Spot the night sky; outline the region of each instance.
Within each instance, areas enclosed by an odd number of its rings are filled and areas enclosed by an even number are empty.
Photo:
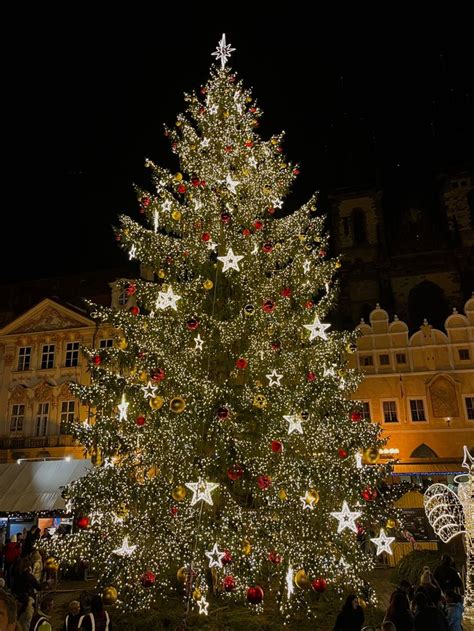
[[[132,184],[147,184],[146,157],[177,170],[177,164],[163,135],[163,123],[172,124],[184,107],[183,92],[197,89],[207,80],[212,53],[223,31],[236,50],[230,64],[251,88],[265,113],[260,130],[264,137],[283,129],[287,132],[285,151],[291,160],[300,162],[302,172],[286,205],[290,210],[319,188],[324,194],[338,186],[382,186],[395,216],[408,198],[429,210],[435,172],[440,169],[474,162],[474,129],[473,48],[466,15],[433,15],[416,18],[404,14],[368,17],[358,14],[309,17],[304,13],[264,11],[245,4],[229,7],[220,4],[212,18],[200,8],[184,10],[180,4],[156,15],[113,11],[103,16],[78,6],[49,14],[43,6],[38,14],[16,15],[3,26],[8,39],[4,81],[4,158],[8,159],[4,182],[3,233],[14,249],[13,256],[2,250],[3,281],[114,267],[127,261],[114,241],[111,226],[120,212],[139,217]]]

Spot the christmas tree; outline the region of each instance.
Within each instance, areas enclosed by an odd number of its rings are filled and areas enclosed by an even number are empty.
[[[325,319],[336,302],[338,258],[329,258],[325,218],[319,214],[316,195],[289,216],[276,216],[300,169],[283,156],[283,133],[264,141],[257,132],[262,111],[226,64],[232,49],[222,36],[208,82],[198,94],[186,95],[187,109],[165,133],[179,161],[179,172],[172,172],[147,160],[155,190],[138,190],[140,222],[123,216],[115,237],[128,255],[153,272],[147,280],[119,281],[134,303],[125,310],[94,306],[93,317],[118,331],[114,347],[85,349],[91,368],[91,383],[74,387],[81,400],[91,407],[88,421],[74,424],[75,437],[96,457],[92,473],[70,485],[64,493],[77,520],[74,534],[51,541],[51,551],[65,562],[84,559],[98,575],[108,603],[116,600],[124,608],[135,611],[171,594],[181,594],[189,608],[206,614],[213,598],[240,599],[259,611],[265,592],[271,591],[285,616],[294,605],[310,605],[326,590],[360,589],[376,555],[389,550],[391,539],[383,529],[395,527],[394,511],[377,485],[387,473],[387,466],[379,464],[380,428],[364,417],[348,397],[362,377],[347,367],[347,353],[354,349],[354,334],[332,331]],[[378,536],[363,549],[359,540],[369,528]]]

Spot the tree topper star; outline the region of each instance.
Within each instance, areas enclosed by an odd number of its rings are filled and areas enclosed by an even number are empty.
[[[177,301],[181,299],[181,296],[174,294],[172,287],[169,285],[166,292],[159,291],[155,307],[163,310],[170,307],[177,312]]]
[[[230,269],[234,269],[240,271],[238,263],[245,256],[239,255],[234,255],[232,248],[229,248],[226,256],[218,256],[217,259],[223,262],[223,266],[222,272],[225,272]]]
[[[317,336],[324,340],[328,339],[326,332],[325,333],[326,329],[330,327],[330,324],[321,323],[318,316],[315,314],[315,318],[312,324],[302,326],[310,331],[309,341],[314,340]]]
[[[282,417],[289,423],[288,431],[288,435],[294,432],[299,432],[297,433],[303,434],[302,422],[301,418],[296,415],[287,415]]]
[[[269,381],[269,386],[281,386],[280,382],[283,376],[283,374],[278,374],[275,369],[271,372],[271,373],[266,375],[266,376]]]
[[[351,512],[346,501],[344,500],[341,512],[331,512],[330,514],[338,520],[338,533],[340,533],[346,528],[347,528],[355,532],[357,532],[355,521],[362,513],[357,511]]]
[[[391,555],[392,555],[391,545],[395,539],[395,537],[390,537],[386,536],[384,529],[381,529],[380,532],[379,537],[369,539],[377,546],[376,557],[383,553],[381,552],[386,552]]]
[[[223,567],[222,559],[226,556],[226,553],[218,550],[217,543],[215,543],[211,551],[205,551],[205,555],[209,560],[209,568],[215,567],[219,567],[219,568]]]
[[[190,489],[193,493],[191,501],[191,506],[195,505],[198,501],[204,501],[210,505],[213,505],[211,494],[219,485],[218,483],[206,482],[201,478],[195,483],[185,483],[185,486]]]
[[[226,44],[226,37],[225,33],[224,33],[216,48],[215,52],[211,55],[216,57],[216,60],[221,60],[221,70],[225,67],[227,61],[231,54],[235,49],[231,47],[231,44]]]

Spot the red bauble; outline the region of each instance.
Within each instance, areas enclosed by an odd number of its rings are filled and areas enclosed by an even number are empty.
[[[222,420],[226,420],[229,416],[230,415],[230,411],[227,407],[223,406],[222,406],[220,407],[219,407],[216,413],[217,417]]]
[[[272,342],[271,346],[272,350],[277,351],[281,349],[281,343],[278,341],[274,341],[276,342]]]
[[[365,532],[365,531],[364,527],[359,524],[357,521],[355,524],[358,537],[359,536],[363,535]]]
[[[278,453],[282,452],[283,448],[283,444],[279,441],[275,440],[272,440],[271,443],[271,448],[272,452],[277,453]]]
[[[178,189],[177,189],[179,193],[185,193],[187,189],[185,184],[181,183],[178,187]]]
[[[203,86],[200,90],[200,93],[203,95],[207,93],[207,89],[204,87]]]
[[[256,230],[260,230],[263,226],[263,222],[259,220],[256,220],[253,225]]]
[[[223,583],[224,590],[227,592],[230,592],[234,590],[236,586],[236,582],[233,576],[229,575],[224,578]]]
[[[225,152],[227,153],[231,153],[233,151],[233,147],[231,145],[227,145],[224,149]]]
[[[243,236],[248,237],[246,236],[250,236],[251,232],[248,228],[244,228],[242,231]]]
[[[93,364],[96,365],[100,365],[102,360],[100,356],[99,355],[95,355],[93,358]]]
[[[227,477],[232,481],[236,481],[240,479],[244,474],[243,470],[240,466],[236,465],[231,466],[227,471]]]
[[[170,510],[172,516],[175,517],[178,513],[179,508],[178,510],[178,508],[173,506]]]
[[[262,306],[263,311],[267,313],[269,313],[273,312],[275,306],[273,301],[268,299],[266,300],[265,300]]]
[[[247,593],[247,600],[252,604],[259,604],[263,601],[264,593],[263,589],[258,585],[256,585],[256,586],[248,588]]]
[[[136,285],[132,284],[127,287],[126,291],[128,295],[134,295],[136,292]]]
[[[325,250],[320,250],[319,252],[319,256],[321,257],[325,257],[327,253]]]
[[[308,382],[312,382],[315,381],[316,378],[316,374],[312,371],[308,371],[306,377],[306,378]]]
[[[343,459],[347,457],[348,456],[348,452],[344,449],[343,448],[339,448],[338,450],[338,454],[341,459]]]
[[[148,207],[149,206],[151,201],[149,197],[144,197],[141,201],[141,202],[144,207]]]
[[[313,301],[309,300],[307,300],[304,304],[304,305],[306,309],[310,309],[313,308],[314,304]]]
[[[275,564],[277,564],[281,563],[282,559],[282,556],[275,551],[274,550],[269,552],[268,557],[269,561],[270,561]]]
[[[238,358],[236,362],[236,367],[240,369],[243,369],[247,368],[248,364],[248,360],[247,360],[244,358]]]
[[[222,564],[225,565],[229,564],[233,561],[232,556],[229,550],[225,549],[224,550],[224,555],[221,560]]]
[[[120,241],[121,239],[121,235],[119,234],[115,234],[115,239],[116,241]]]
[[[155,382],[160,382],[164,380],[166,375],[164,369],[160,368],[154,371],[152,375],[152,380]]]
[[[271,243],[264,243],[262,247],[263,252],[267,253],[271,253],[273,249],[273,247]]]
[[[350,417],[352,422],[360,422],[362,419],[362,415],[361,413],[356,411],[351,413],[351,417]]]
[[[272,215],[275,213],[275,208],[271,207],[270,206],[267,210],[268,213]]]
[[[265,475],[260,475],[258,478],[257,483],[260,489],[264,490],[270,487],[271,483],[271,479],[269,476]]]
[[[202,241],[207,242],[210,240],[211,236],[208,232],[204,232],[201,236]]]
[[[314,591],[319,592],[324,592],[327,586],[327,581],[323,578],[316,578],[311,582],[311,586]]]
[[[295,168],[294,170],[293,168],[293,173],[294,175],[298,175],[300,172],[301,171],[297,168]]]
[[[130,313],[131,311],[132,315],[138,315],[140,312],[140,310],[138,306],[135,305],[130,308]]]
[[[283,148],[281,147],[277,147],[276,150],[278,153],[282,153],[283,152]]]
[[[373,501],[376,499],[377,495],[378,494],[376,489],[373,489],[369,487],[365,488],[361,493],[362,498],[366,501]]]
[[[85,529],[89,527],[90,521],[88,517],[86,516],[81,516],[76,521],[78,528],[83,529]]]
[[[222,212],[220,218],[222,223],[227,224],[231,221],[231,217],[230,213],[224,212],[223,214]]]
[[[137,416],[135,420],[136,425],[141,427],[142,426],[145,424],[146,420],[144,416]]]
[[[200,184],[200,180],[197,178],[193,178],[192,180],[192,184],[194,187],[198,187]]]
[[[256,107],[250,107],[249,110],[251,113],[255,113],[257,111]]]
[[[285,287],[281,289],[280,294],[283,297],[290,297],[292,294],[292,289],[289,287]]]
[[[156,577],[154,573],[150,571],[147,571],[141,576],[140,581],[143,586],[143,587],[148,588],[152,586],[155,583]]]
[[[248,141],[244,143],[245,147],[249,148],[253,147],[253,143],[254,144],[252,141]]]
[[[197,329],[199,325],[199,321],[196,318],[192,317],[187,321],[186,325],[189,330],[193,331]]]

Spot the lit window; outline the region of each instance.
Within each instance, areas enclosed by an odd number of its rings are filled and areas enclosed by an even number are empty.
[[[20,347],[18,354],[18,361],[17,370],[22,371],[29,370],[31,363],[31,347]]]
[[[373,366],[373,357],[370,355],[366,355],[368,356],[362,356],[360,357],[360,361],[362,366]]]
[[[61,401],[60,425],[60,429],[61,433],[66,433],[67,429],[66,424],[74,422],[75,406],[75,400]]]
[[[379,354],[379,359],[380,365],[389,365],[390,363],[390,359],[388,354],[381,354],[380,356]]]
[[[389,423],[394,423],[398,422],[396,401],[383,401],[383,410],[384,422]]]
[[[41,369],[46,369],[53,368],[54,362],[55,344],[48,344],[44,346],[43,344],[41,365]]]
[[[79,342],[69,342],[66,346],[66,354],[65,367],[74,367],[78,365],[79,346]]]
[[[35,434],[37,436],[45,436],[47,432],[47,428],[49,417],[49,402],[39,403],[38,408],[38,412],[36,417]]]
[[[111,339],[104,339],[100,340],[100,348],[103,349],[113,347],[113,339],[109,338]]]
[[[367,401],[363,401],[362,404],[362,408],[361,412],[363,420],[370,420],[371,416],[370,411],[370,403]]]
[[[459,357],[460,360],[469,360],[470,358],[470,356],[469,349],[458,349]]]
[[[465,403],[466,407],[467,417],[470,420],[474,420],[474,397],[465,397]]]
[[[396,360],[397,364],[406,364],[406,354],[404,353],[397,353],[396,356]]]
[[[23,428],[24,415],[25,411],[25,404],[16,404],[12,406],[10,422],[10,432],[15,433],[22,432]]]
[[[410,400],[411,421],[415,422],[420,421],[425,421],[426,419],[423,400]]]

